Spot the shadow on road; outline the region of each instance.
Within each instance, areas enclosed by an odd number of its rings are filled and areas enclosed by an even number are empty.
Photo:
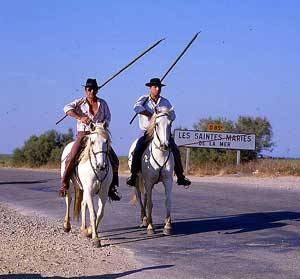
[[[119,273],[115,273],[99,275],[91,276],[68,277],[59,277],[61,276],[47,277],[42,276],[39,274],[16,274],[4,275],[0,275],[0,279],[4,278],[7,279],[61,279],[65,278],[76,279],[109,279],[107,278],[114,279],[124,277],[132,274],[149,270],[163,269],[172,267],[175,265],[158,265],[160,266],[144,267],[146,268],[136,269]]]
[[[249,213],[230,216],[223,216],[215,218],[207,218],[199,219],[195,218],[178,220],[173,223],[173,232],[172,237],[178,237],[186,235],[198,234],[198,233],[229,231],[224,234],[235,234],[249,232],[281,227],[288,225],[288,223],[283,221],[295,220],[300,221],[300,213],[285,211],[277,211],[273,212]],[[101,238],[111,241],[113,245],[117,245],[150,240],[157,238],[165,237],[163,234],[163,224],[155,224],[156,233],[148,238],[145,228],[131,227],[124,227],[106,231],[101,233]]]
[[[0,185],[9,185],[26,184],[39,184],[46,183],[52,180],[57,180],[55,179],[48,179],[44,180],[36,180],[20,181],[0,181]]]
[[[226,232],[226,234],[233,234],[249,232],[273,228],[282,227],[287,225],[287,223],[278,221],[299,220],[300,218],[300,213],[295,212],[283,211],[279,211],[275,212],[250,213],[218,218],[207,220],[200,220],[202,219],[187,221],[180,221],[174,223],[174,231],[173,235],[186,235],[209,232],[216,231],[237,230],[234,232]]]

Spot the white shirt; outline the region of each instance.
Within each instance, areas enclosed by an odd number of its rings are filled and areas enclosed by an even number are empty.
[[[94,116],[90,111],[89,106],[85,99],[77,99],[72,102],[68,104],[64,107],[64,112],[66,113],[71,110],[75,110],[79,115],[83,116],[87,116],[95,122],[95,123],[106,122],[108,127],[111,120],[111,116],[109,108],[107,104],[104,100],[97,97],[98,110]],[[79,120],[77,120],[77,131],[89,131],[89,126],[83,123]],[[82,104],[78,106],[79,103],[83,101],[84,100]]]
[[[151,113],[151,114],[158,113],[162,110],[166,108],[169,109],[173,109],[173,108],[170,102],[165,98],[160,96],[160,97],[156,103],[151,99],[149,95],[142,95],[137,101],[134,106],[134,111],[139,114],[139,125],[141,130],[147,130],[147,129],[149,125],[149,120],[147,116],[141,114],[139,113],[145,110]],[[171,115],[171,120],[174,121],[176,117],[174,110],[172,110]]]

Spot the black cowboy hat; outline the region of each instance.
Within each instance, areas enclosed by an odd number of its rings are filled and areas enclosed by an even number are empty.
[[[154,86],[162,87],[166,85],[162,84],[160,79],[158,78],[153,78],[149,80],[151,81],[145,84],[145,85],[149,87]]]
[[[97,83],[96,79],[88,78],[85,85],[82,85],[86,88],[89,87],[95,89],[99,90],[98,89],[100,88]]]

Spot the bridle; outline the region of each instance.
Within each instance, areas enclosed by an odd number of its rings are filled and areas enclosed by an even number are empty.
[[[168,155],[166,160],[161,166],[159,163],[155,158],[153,154],[152,148],[152,144],[150,144],[150,155],[154,161],[158,166],[159,168],[159,173],[158,178],[156,183],[158,183],[160,179],[163,168],[164,168],[169,160],[171,153],[170,147],[168,147],[167,152],[168,150]],[[158,134],[157,129],[157,123],[155,123],[154,131],[157,138],[161,146],[161,140]],[[164,151],[166,150],[162,150],[162,148],[155,143],[154,139],[153,138],[153,143],[157,149],[158,148],[160,151]],[[156,117],[156,119],[163,116],[168,116],[168,114],[164,113]],[[169,139],[171,135],[171,130],[170,128]]]
[[[107,148],[106,150],[100,150],[96,152],[94,152],[93,147],[93,143],[91,140],[91,146],[89,150],[89,159],[90,165],[96,177],[100,184],[101,185],[102,183],[106,178],[108,174],[109,170],[109,164],[108,159],[109,161],[108,155],[109,151],[109,144],[110,143],[106,142]],[[104,169],[100,169],[97,159],[97,155],[102,153],[105,154],[105,167]],[[105,174],[103,178],[101,179],[98,174],[99,170],[101,171],[105,171]],[[96,163],[96,168],[92,163],[92,159],[91,155],[93,155],[93,157]],[[94,134],[98,132],[96,132],[92,132],[89,134]]]
[[[154,141],[154,144],[156,147],[157,148],[162,151],[166,151],[161,149],[163,148],[160,147],[161,143],[161,140],[157,131],[157,125],[158,127],[157,123],[155,123],[154,130],[154,132],[159,142],[159,146],[158,147],[157,145]],[[165,116],[169,116],[168,115],[167,113],[164,113],[162,114],[158,116],[157,116],[155,120],[158,118]],[[171,128],[168,136],[168,138],[170,138],[171,134]],[[168,149],[169,151],[169,146]]]

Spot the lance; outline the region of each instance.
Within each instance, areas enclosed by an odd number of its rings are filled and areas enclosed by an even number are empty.
[[[185,48],[180,54],[174,62],[169,68],[163,76],[162,76],[161,80],[162,82],[165,78],[174,67],[181,58],[192,44],[195,40],[199,34],[201,32],[197,32],[192,39]],[[136,113],[133,117],[130,122],[131,125],[132,123],[138,114]],[[143,104],[144,106],[148,100],[147,98],[146,98]]]
[[[130,62],[126,65],[120,70],[116,73],[114,74],[98,87],[100,88],[98,89],[102,88],[113,79],[120,74],[129,67],[133,64],[143,56],[159,44],[164,40],[166,39],[164,38],[160,40],[159,40],[144,51]],[[66,119],[67,113],[66,115],[61,118],[61,119],[56,122],[56,125],[60,123],[65,117]],[[80,105],[85,102],[85,99],[83,99],[77,104]]]

